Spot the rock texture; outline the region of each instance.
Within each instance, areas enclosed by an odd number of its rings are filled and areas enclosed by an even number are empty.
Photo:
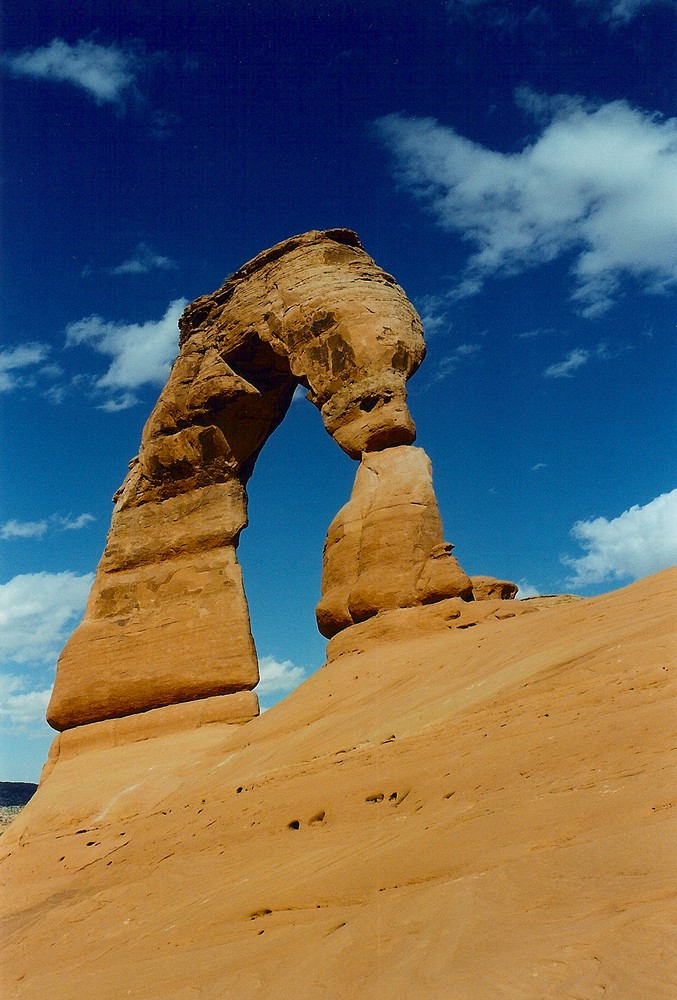
[[[363,455],[349,502],[339,512],[329,528],[323,557],[322,598],[317,608],[318,627],[323,635],[330,637],[346,627],[385,611],[429,603],[456,596],[472,599],[472,583],[451,553],[453,546],[443,540],[442,524],[433,488],[430,462],[423,449],[401,446]]]
[[[676,706],[674,613],[677,570],[672,570],[592,601],[455,601],[388,612],[343,631],[332,644],[397,618],[391,632],[347,649],[284,701],[243,727],[212,721],[182,731],[157,728],[150,739],[118,741],[114,731],[130,721],[102,723],[64,733],[52,773],[0,841],[3,994],[12,1000],[119,1000],[124,996],[150,1000],[282,1000],[299,995],[324,1000],[378,1000],[402,996],[416,1000],[533,1000],[605,997],[615,1000],[674,1000],[677,977],[677,881],[674,728]],[[515,617],[497,618],[501,606]]]
[[[517,585],[509,581],[501,580],[491,576],[472,576],[471,579],[473,592],[475,600],[497,599],[506,600],[514,599],[519,589]]]
[[[240,269],[218,291],[189,305],[181,320],[180,352],[167,383],[143,431],[140,451],[117,495],[111,528],[83,621],[63,650],[47,718],[59,730],[214,697],[225,722],[243,714],[219,698],[256,687],[258,668],[236,548],[247,521],[246,484],[262,446],[285,415],[297,385],[303,385],[333,438],[350,456],[361,459],[352,497],[331,525],[325,549],[322,597],[316,614],[325,637],[382,612],[458,597],[471,600],[474,589],[444,539],[427,455],[411,445],[416,433],[406,403],[405,383],[425,356],[420,320],[401,288],[366,255],[354,233],[339,230],[304,234],[268,250]],[[256,715],[256,698],[246,701]]]
[[[263,253],[235,273],[217,292],[194,301],[181,318],[180,352],[167,383],[143,431],[140,451],[117,495],[111,528],[83,621],[63,650],[47,718],[57,730],[171,705],[252,689],[258,681],[258,668],[236,550],[240,533],[247,523],[246,484],[262,446],[285,415],[297,385],[303,385],[335,441],[351,456],[411,444],[416,434],[406,403],[406,380],[425,356],[420,320],[400,286],[364,252],[354,232],[335,230],[298,236]],[[359,616],[374,612],[375,597],[366,571]],[[436,563],[420,592],[432,593],[440,586]],[[372,543],[364,543],[373,564]],[[392,607],[389,591],[382,606]]]

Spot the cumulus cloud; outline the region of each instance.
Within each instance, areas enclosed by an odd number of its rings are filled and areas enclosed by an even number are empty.
[[[107,270],[113,276],[135,275],[146,274],[153,270],[171,270],[177,267],[176,263],[168,257],[157,254],[143,243],[139,243],[131,257],[120,264]]]
[[[73,46],[59,38],[55,38],[48,45],[5,56],[4,63],[14,75],[43,80],[69,83],[83,90],[100,105],[107,103],[120,105],[126,94],[133,90],[139,68],[139,61],[136,54],[115,44],[107,46],[97,44],[90,40],[79,39]]]
[[[32,384],[33,378],[29,371],[42,364],[48,355],[50,350],[49,345],[38,343],[27,343],[0,349],[0,393],[6,393],[20,387]]]
[[[69,325],[66,331],[66,346],[87,345],[99,353],[112,359],[106,373],[95,381],[95,389],[106,397],[101,405],[102,409],[113,412],[131,407],[138,401],[135,391],[146,385],[162,385],[166,380],[178,350],[178,321],[188,302],[182,298],[172,301],[161,320],[137,324],[112,321],[107,321],[96,315],[82,319]]]
[[[37,522],[21,521],[14,519],[10,519],[0,526],[0,539],[4,540],[13,539],[21,539],[42,538],[48,530],[49,525],[47,520],[42,520]]]
[[[677,490],[663,494],[643,506],[635,505],[611,520],[603,517],[575,523],[570,533],[587,553],[577,558],[564,556],[561,561],[575,572],[567,582],[569,586],[577,588],[614,579],[635,580],[659,571],[677,563]]]
[[[289,660],[278,661],[275,657],[267,655],[260,658],[259,662],[260,680],[257,690],[258,695],[263,698],[273,695],[280,695],[288,693],[297,687],[306,677],[305,671],[300,667],[295,665]]]
[[[516,597],[520,600],[528,599],[528,598],[540,596],[540,590],[524,580],[520,580],[518,583],[518,591]]]
[[[603,313],[612,306],[622,278],[631,277],[645,292],[658,294],[677,287],[677,119],[666,120],[621,101],[595,106],[571,96],[543,97],[525,89],[517,93],[519,104],[539,121],[540,135],[516,154],[494,151],[465,138],[453,129],[430,118],[407,118],[396,113],[376,121],[379,137],[394,154],[397,179],[429,209],[440,224],[475,247],[453,291],[457,298],[477,294],[489,276],[509,276],[552,261],[565,254],[573,254],[574,302],[583,315],[590,317]]]
[[[23,679],[9,675],[0,675],[0,725],[4,722],[16,726],[22,726],[44,721],[52,689],[28,691],[23,690],[25,683]]]
[[[0,586],[0,660],[21,664],[51,664],[57,657],[70,633],[80,620],[94,576],[93,574],[78,575],[71,572],[51,573],[41,572],[18,575]]]
[[[47,519],[33,522],[11,519],[0,525],[0,540],[21,539],[42,539],[50,529],[61,530],[80,530],[96,520],[91,513],[84,513],[76,517],[52,515]]]
[[[70,515],[63,517],[55,516],[54,520],[59,527],[63,530],[80,530],[96,520],[92,514],[88,513],[83,513],[74,518]]]

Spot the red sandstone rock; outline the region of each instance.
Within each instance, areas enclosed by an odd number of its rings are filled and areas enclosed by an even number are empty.
[[[473,576],[471,579],[474,597],[477,601],[482,600],[499,598],[505,600],[510,600],[514,599],[518,591],[518,586],[511,582],[502,580],[489,576]]]
[[[317,608],[318,626],[323,635],[330,637],[351,624],[363,621],[380,612],[422,604],[457,596],[471,598],[472,584],[451,553],[451,545],[443,541],[442,524],[433,488],[430,460],[422,449],[403,445],[365,454],[358,469],[350,501],[339,512],[329,528],[323,558],[322,598]]]
[[[3,993],[15,1000],[189,1000],[270,1000],[309,995],[315,1000],[410,997],[414,1000],[538,1000],[603,996],[620,1000],[674,1000],[677,962],[674,945],[677,884],[674,729],[676,707],[674,614],[677,569],[607,595],[579,601],[452,601],[383,613],[336,636],[343,652],[276,707],[241,727],[214,722],[178,728],[184,705],[147,714],[157,719],[143,740],[138,718],[81,727],[61,735],[54,770],[0,840]],[[516,616],[499,621],[491,611],[502,605]]]

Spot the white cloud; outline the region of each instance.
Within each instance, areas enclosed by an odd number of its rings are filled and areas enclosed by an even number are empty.
[[[478,353],[481,349],[481,345],[477,343],[459,344],[451,354],[441,358],[435,375],[432,381],[440,381],[455,372],[460,363]]]
[[[139,402],[138,397],[131,393],[124,393],[114,399],[106,399],[98,408],[106,412],[111,413],[119,412],[130,408],[134,406]]]
[[[43,366],[39,369],[39,375],[49,378],[59,378],[63,376],[64,372],[61,366],[56,363],[51,363]]]
[[[143,243],[139,243],[133,255],[128,259],[116,266],[108,269],[108,273],[116,276],[145,274],[153,270],[171,270],[177,267],[176,263],[169,258],[155,253]]]
[[[524,580],[520,580],[518,583],[518,591],[516,596],[520,601],[528,598],[540,596],[540,590]]]
[[[44,721],[48,704],[52,691],[51,687],[40,691],[24,691],[25,681],[21,678],[10,675],[0,675],[0,724],[7,722],[15,726],[28,725]]]
[[[570,533],[587,553],[577,558],[566,556],[561,561],[573,570],[575,574],[566,582],[573,587],[581,587],[614,578],[637,579],[652,574],[677,563],[677,488],[671,492],[663,494],[643,506],[635,505],[611,520],[604,517],[576,522]]]
[[[24,385],[30,385],[32,381],[30,376],[26,377],[25,370],[42,364],[51,349],[48,345],[39,343],[26,343],[0,350],[0,393],[9,392]]]
[[[104,46],[82,39],[71,45],[58,37],[45,46],[4,57],[5,64],[15,75],[58,82],[67,82],[86,91],[98,104],[111,103],[119,105],[125,95],[133,89],[138,71],[138,58],[134,53],[115,44]]]
[[[524,89],[516,95],[520,105],[540,121],[541,134],[518,153],[500,153],[460,136],[455,130],[429,118],[411,119],[395,114],[377,120],[378,132],[395,157],[398,179],[428,207],[442,226],[457,233],[476,248],[455,288],[456,298],[476,294],[490,275],[512,275],[553,260],[566,253],[575,254],[572,272],[576,285],[572,298],[582,313],[592,318],[612,306],[621,278],[630,277],[646,292],[659,294],[677,287],[677,119],[666,120],[618,101],[595,107],[566,94],[547,99]]]
[[[15,539],[42,538],[47,531],[49,525],[47,520],[42,520],[37,522],[19,521],[15,519],[11,519],[0,526],[0,539],[4,540]]]
[[[44,398],[54,405],[58,405],[62,404],[68,393],[68,387],[65,385],[56,385],[47,389],[43,394]]]
[[[562,361],[548,366],[543,373],[543,377],[554,378],[572,378],[574,373],[584,366],[593,358],[604,360],[608,360],[610,356],[605,343],[601,343],[593,350],[577,348],[570,351]],[[620,351],[624,351],[629,348],[625,345]]]
[[[577,348],[572,350],[562,361],[551,365],[545,369],[543,373],[544,377],[555,378],[568,378],[572,377],[574,372],[585,365],[590,360],[591,354],[589,350]]]
[[[557,331],[551,327],[541,327],[523,331],[515,335],[517,339],[524,340],[534,340],[537,338],[553,336]]]
[[[84,513],[76,517],[52,515],[47,519],[34,522],[11,519],[0,526],[0,540],[19,539],[42,539],[51,527],[57,530],[80,530],[96,520],[91,513]]]
[[[577,2],[597,9],[603,19],[618,23],[628,23],[641,11],[650,6],[667,6],[677,10],[677,0],[577,0]]]
[[[307,677],[302,667],[296,666],[289,660],[278,661],[272,656],[268,655],[260,658],[259,663],[260,681],[256,690],[258,695],[264,698],[271,695],[288,693],[297,687]]]
[[[51,573],[42,572],[16,576],[0,586],[0,660],[22,664],[33,663],[49,664],[55,661],[66,640],[82,615],[93,579],[93,574],[78,575],[71,572]]]
[[[429,295],[422,298],[417,304],[426,339],[428,340],[441,332],[446,332],[452,326],[447,314],[448,308],[448,301],[447,296]]]
[[[100,408],[110,412],[129,408],[137,402],[135,391],[147,384],[162,385],[166,380],[178,350],[178,321],[188,302],[182,298],[172,301],[161,320],[137,324],[107,321],[95,315],[70,324],[66,331],[66,346],[86,344],[112,360],[107,372],[95,381],[95,388],[107,396]]]
[[[88,513],[84,513],[75,517],[69,515],[65,517],[55,517],[54,520],[62,530],[80,530],[96,520],[92,514]]]

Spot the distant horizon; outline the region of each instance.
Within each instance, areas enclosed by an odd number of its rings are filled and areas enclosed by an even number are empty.
[[[466,572],[515,580],[523,595],[572,592],[586,597],[615,590],[677,562],[676,331],[677,251],[677,115],[674,99],[677,0],[568,0],[555,6],[527,0],[386,0],[260,1],[255,10],[211,1],[83,5],[47,0],[37,8],[3,10],[4,159],[3,210],[6,229],[0,381],[3,404],[3,490],[0,496],[0,744],[0,775],[36,782],[54,734],[43,721],[59,652],[82,615],[110,522],[111,505],[178,348],[178,318],[188,302],[219,287],[228,275],[271,245],[311,229],[352,228],[371,257],[401,284],[423,319],[429,356],[408,385],[419,445],[429,454],[446,537]],[[324,663],[324,641],[314,627],[327,525],[349,497],[357,465],[331,442],[314,407],[300,397],[263,450],[248,488],[250,523],[238,547],[262,671],[262,707],[273,704]]]

